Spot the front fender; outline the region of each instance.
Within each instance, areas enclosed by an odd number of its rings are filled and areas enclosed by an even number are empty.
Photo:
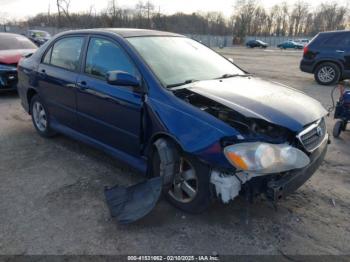
[[[154,99],[149,99],[147,102],[148,114],[153,114],[154,116],[148,117],[153,120],[152,124],[158,128],[152,131],[153,135],[157,133],[167,134],[175,140],[181,147],[184,151],[197,157],[213,166],[231,167],[231,166],[224,156],[220,142],[221,138],[231,136],[229,137],[240,135],[236,130],[212,116],[182,101],[176,101],[180,104],[170,104]]]

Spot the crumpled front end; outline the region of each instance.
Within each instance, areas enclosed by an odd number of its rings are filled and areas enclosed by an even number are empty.
[[[248,192],[251,198],[258,195],[263,194],[271,201],[275,202],[283,198],[297,190],[300,187],[312,176],[322,163],[326,154],[329,141],[328,133],[317,148],[307,155],[309,159],[309,163],[301,168],[278,173],[274,173],[270,174],[266,173],[254,173],[241,170],[225,170],[213,169],[211,176],[211,182],[215,188],[216,195],[225,203],[228,203],[243,192],[247,193]]]
[[[234,167],[231,171],[214,169],[211,176],[211,181],[215,188],[217,195],[226,203],[238,196],[243,187],[250,192],[251,197],[263,193],[272,201],[276,201],[295,191],[307,181],[315,172],[324,160],[327,150],[329,140],[324,117],[308,126],[294,137],[288,144],[270,144],[262,142],[239,143],[228,146],[224,149],[226,157],[230,160],[232,158],[231,162]],[[254,151],[248,154],[236,149],[239,147],[244,148],[245,144],[255,147]],[[226,153],[233,147],[232,156]]]
[[[286,125],[279,125],[274,121],[266,121],[267,117],[263,119],[245,115],[235,109],[221,103],[189,89],[182,89],[174,92],[178,97],[234,128],[239,133],[233,136],[222,137],[219,141],[213,143],[203,150],[196,152],[197,157],[208,163],[212,166],[211,182],[218,197],[226,204],[243,192],[248,190],[252,196],[264,193],[270,200],[275,201],[299,188],[317,169],[322,162],[327,151],[328,135],[323,112],[316,103],[320,118],[303,125],[297,124],[303,128],[290,128]]]

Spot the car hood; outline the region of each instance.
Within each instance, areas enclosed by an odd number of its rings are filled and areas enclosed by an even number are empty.
[[[5,64],[17,64],[23,55],[34,52],[37,50],[35,49],[17,49],[15,50],[0,50],[0,63]]]
[[[186,88],[193,92],[208,98],[224,105],[236,111],[249,118],[253,118],[262,119],[271,123],[285,127],[296,132],[300,132],[307,125],[323,117],[328,113],[318,101],[295,89],[279,84],[252,77],[243,77],[240,76],[221,80],[199,81],[186,86]]]

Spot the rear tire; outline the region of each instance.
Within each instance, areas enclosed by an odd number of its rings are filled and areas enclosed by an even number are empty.
[[[166,145],[165,149],[162,149],[162,154],[169,156],[169,155],[173,155],[176,159],[171,160],[175,163],[171,169],[173,178],[169,185],[164,186],[163,193],[164,197],[174,206],[188,213],[200,213],[206,210],[209,206],[211,202],[210,191],[210,168],[195,158],[182,152],[169,140],[166,140]],[[156,147],[152,155],[152,166],[153,176],[160,176],[161,174],[160,170],[162,166],[161,156]]]
[[[338,82],[341,77],[341,72],[339,66],[331,62],[327,62],[320,64],[316,69],[314,73],[315,80],[320,84],[323,85],[330,85],[338,83]]]
[[[48,138],[53,136],[56,135],[56,131],[55,133],[52,129],[51,130],[49,113],[47,109],[47,108],[42,100],[39,95],[34,95],[31,100],[30,105],[30,110],[33,124],[36,130],[39,134],[40,136]]]
[[[343,122],[342,120],[338,120],[335,124],[333,128],[333,137],[338,138],[343,128]]]

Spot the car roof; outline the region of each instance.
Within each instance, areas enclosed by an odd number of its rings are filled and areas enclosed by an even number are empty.
[[[28,32],[42,32],[49,33],[47,31],[39,30],[28,30]]]
[[[320,34],[324,34],[322,35],[329,34],[337,34],[346,33],[350,33],[350,30],[337,30],[335,31],[328,31],[318,33]]]
[[[178,34],[169,32],[153,30],[144,29],[128,28],[98,28],[94,29],[73,30],[67,32],[61,33],[64,35],[65,33],[69,34],[74,33],[99,33],[103,32],[108,33],[113,33],[118,35],[124,38],[132,37],[151,36],[175,36],[179,37],[179,36],[183,37],[183,35]]]

